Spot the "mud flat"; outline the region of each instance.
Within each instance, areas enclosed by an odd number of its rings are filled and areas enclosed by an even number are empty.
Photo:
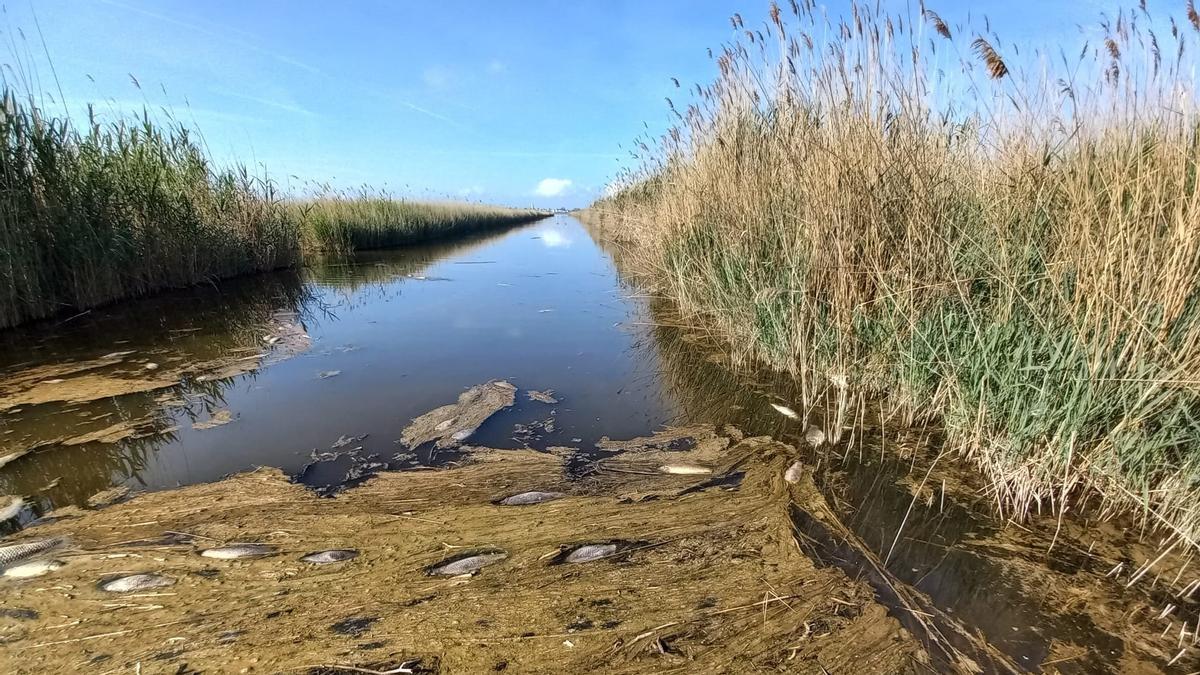
[[[471,448],[469,463],[445,471],[385,473],[334,498],[322,498],[267,468],[209,484],[149,494],[96,511],[69,512],[53,523],[28,529],[21,540],[68,535],[74,546],[56,556],[67,565],[42,577],[5,583],[0,662],[5,672],[58,672],[141,668],[141,672],[176,672],[181,668],[229,672],[355,672],[351,668],[385,671],[405,665],[416,672],[640,672],[669,670],[717,672],[916,672],[934,666],[923,645],[879,604],[869,584],[848,578],[835,567],[818,565],[800,549],[791,510],[821,498],[811,485],[788,485],[781,476],[795,452],[767,438],[739,440],[700,429],[693,450],[670,450],[657,441],[626,448],[622,467],[598,467],[583,481],[568,481],[563,471],[570,449],[547,452]],[[637,472],[635,467],[657,465],[667,459],[708,465],[723,474],[747,462],[738,487],[704,487],[713,477]],[[198,555],[201,549],[237,542],[270,543],[279,554],[242,560],[216,560]],[[132,574],[153,574],[173,580],[173,585],[125,594],[100,591],[97,581]],[[451,577],[429,575],[438,564],[489,551],[488,562],[470,574]],[[532,489],[562,492],[566,496],[533,506],[501,506],[496,501]],[[358,557],[316,566],[299,560],[308,553],[331,549],[356,550]]]

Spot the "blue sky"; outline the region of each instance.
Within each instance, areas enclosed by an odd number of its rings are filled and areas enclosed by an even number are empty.
[[[216,159],[265,166],[271,176],[292,191],[304,191],[307,181],[322,181],[344,189],[367,184],[406,196],[466,198],[513,205],[578,206],[590,202],[628,159],[633,140],[645,131],[660,132],[669,121],[664,96],[678,96],[670,77],[689,83],[710,81],[716,71],[705,51],[732,38],[728,17],[739,10],[749,26],[765,18],[768,3],[760,0],[673,2],[607,0],[579,2],[417,2],[298,0],[39,0],[8,6],[2,25],[9,48],[5,63],[35,64],[43,91],[57,92],[38,37],[38,23],[67,103],[75,115],[90,100],[106,115],[166,105],[201,129]],[[1093,19],[1109,2],[1092,1],[991,0],[973,3],[947,2],[938,10],[949,21],[986,13],[1003,36],[1016,40],[1080,42],[1075,24]],[[844,13],[847,2],[828,2],[830,14]]]

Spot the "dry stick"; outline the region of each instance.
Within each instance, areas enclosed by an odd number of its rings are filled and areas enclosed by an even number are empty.
[[[29,647],[30,649],[72,643],[117,636],[126,634],[137,631],[164,627],[187,622],[191,619],[179,620],[143,627],[126,629],[102,634],[35,644]]]
[[[1127,583],[1126,588],[1130,587],[1147,573],[1153,566],[1159,562],[1175,547],[1179,540],[1176,540],[1155,559],[1144,567]]]
[[[384,671],[380,671],[351,666],[332,664],[318,664],[293,668],[293,670],[319,668],[344,670],[371,675],[404,675],[413,673],[412,666],[418,661],[409,661],[403,663],[395,669]]]

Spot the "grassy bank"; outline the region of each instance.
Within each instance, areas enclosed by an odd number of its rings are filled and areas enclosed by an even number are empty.
[[[341,252],[384,248],[522,224],[546,217],[546,212],[457,202],[415,202],[370,195],[351,196],[328,196],[294,204],[293,213],[305,225],[306,247],[315,251]]]
[[[86,123],[47,114],[5,86],[0,123],[0,329],[58,314],[70,313],[159,290],[303,264],[305,256],[393,246],[522,223],[544,217],[545,213],[469,204],[411,202],[372,196],[322,198],[302,203],[283,199],[271,180],[251,174],[243,165],[225,169],[214,165],[194,131],[184,125],[143,116],[109,122],[88,119]]]
[[[948,447],[978,465],[995,486],[997,505],[1016,512],[1068,509],[1087,495],[1099,497],[1102,508],[1140,511],[1151,524],[1172,528],[1194,543],[1200,535],[1200,200],[1197,186],[1200,141],[1191,44],[1200,36],[1200,17],[1194,9],[1170,22],[1135,8],[1097,29],[1104,37],[1070,56],[1016,49],[981,27],[948,26],[934,11],[902,16],[875,15],[867,6],[831,23],[808,2],[772,6],[761,27],[730,19],[740,38],[714,54],[720,77],[675,108],[678,122],[659,142],[643,144],[643,167],[623,179],[626,188],[592,208],[628,245],[639,271],[695,321],[716,327],[739,359],[762,361],[796,376],[805,407],[832,406],[847,428],[869,412],[944,425]]]
[[[5,87],[0,122],[0,328],[72,309],[81,309],[159,289],[293,265],[299,261],[300,228],[281,203],[271,182],[249,174],[243,166],[225,170],[214,167],[189,129],[143,119],[102,123],[89,120],[81,130],[69,120],[45,115]]]

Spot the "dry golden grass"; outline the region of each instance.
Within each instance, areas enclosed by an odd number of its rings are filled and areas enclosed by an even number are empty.
[[[1200,199],[1196,186],[1200,128],[1188,40],[1196,41],[1194,9],[1167,34],[1139,8],[1103,25],[1107,38],[1070,60],[1055,51],[1023,54],[977,26],[950,26],[923,6],[910,15],[882,15],[860,4],[844,19],[827,18],[808,0],[786,11],[773,4],[768,21],[715,55],[721,75],[678,115],[678,123],[660,142],[642,144],[643,167],[624,179],[625,189],[594,207],[617,222],[643,272],[691,318],[719,327],[738,359],[763,361],[794,374],[802,385],[805,406],[834,405],[839,419],[854,420],[867,399],[877,399],[904,421],[939,421],[950,444],[992,478],[998,506],[1020,514],[1032,509],[1064,510],[1087,494],[1101,495],[1104,508],[1133,509],[1195,543],[1200,529]]]

